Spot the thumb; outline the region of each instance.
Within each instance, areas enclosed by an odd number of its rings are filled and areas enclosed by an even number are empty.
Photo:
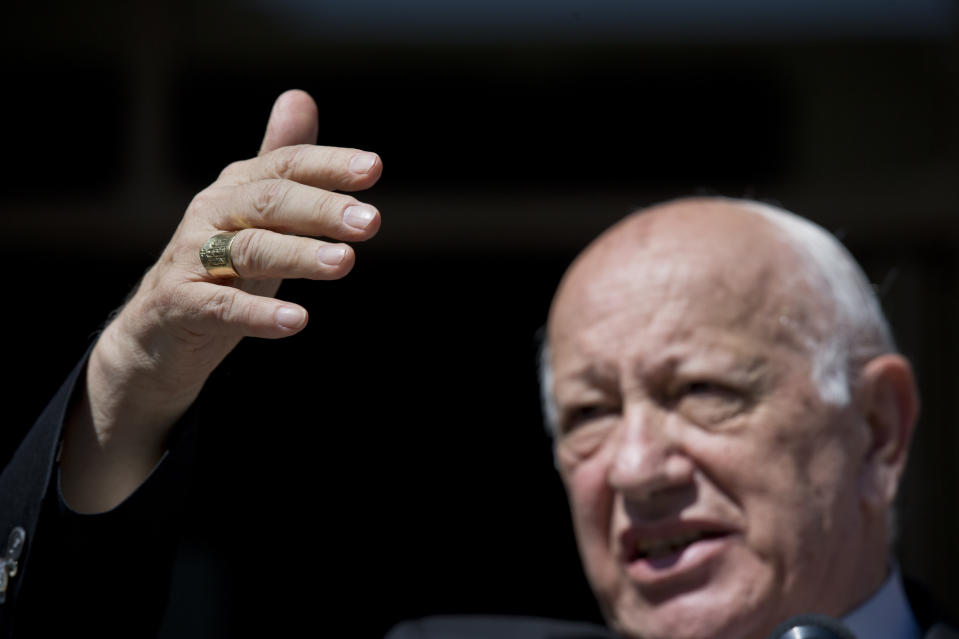
[[[273,106],[262,143],[258,155],[262,155],[278,148],[296,144],[316,144],[318,132],[318,113],[316,104],[309,94],[300,90],[289,90],[279,96]]]

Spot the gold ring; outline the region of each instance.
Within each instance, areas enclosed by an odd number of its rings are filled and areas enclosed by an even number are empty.
[[[239,276],[232,263],[230,249],[237,232],[225,232],[214,234],[204,243],[199,252],[200,260],[204,267],[211,276],[219,278],[238,278]]]

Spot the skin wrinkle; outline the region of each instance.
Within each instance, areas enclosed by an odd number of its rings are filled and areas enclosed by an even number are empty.
[[[829,307],[812,318],[804,308],[785,299],[779,321],[782,332],[776,338],[785,338],[800,346],[814,357],[813,378],[824,400],[835,405],[848,404],[850,386],[855,384],[854,372],[866,361],[880,354],[896,352],[894,340],[872,288],[854,260],[836,239],[818,227],[793,213],[757,201],[723,198],[712,198],[756,213],[780,231],[785,248],[795,254],[797,262],[788,279],[779,281],[776,287],[764,286],[776,275],[768,268],[754,291],[772,290],[796,296],[796,290],[816,295]],[[540,397],[547,430],[553,437],[558,434],[558,416],[552,391],[554,382],[548,334],[543,332],[544,337],[539,352]],[[661,222],[655,221],[631,237],[633,248],[640,252],[648,247]],[[689,267],[666,263],[661,266],[665,276],[673,269]],[[725,290],[728,294],[734,289],[726,282]]]
[[[572,264],[557,292],[540,356],[544,410],[555,431],[574,415],[574,428],[557,437],[556,463],[567,489],[580,551],[590,582],[611,627],[625,636],[647,638],[763,637],[783,616],[805,610],[837,615],[860,601],[881,582],[882,564],[860,560],[885,553],[886,533],[861,502],[859,477],[870,441],[864,417],[850,401],[837,402],[829,377],[839,370],[845,382],[845,357],[837,367],[830,338],[847,335],[835,323],[852,315],[829,296],[841,289],[812,269],[810,256],[796,250],[788,233],[756,211],[719,198],[674,202],[626,220],[602,235]],[[698,519],[727,529],[718,554],[673,578],[646,582],[622,561],[622,531],[656,522],[694,522]],[[875,352],[881,325],[855,350]],[[845,253],[829,249],[819,253],[842,257]],[[870,293],[854,281],[851,288]]]

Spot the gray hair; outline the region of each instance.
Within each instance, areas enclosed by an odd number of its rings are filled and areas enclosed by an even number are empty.
[[[881,354],[897,351],[891,331],[874,290],[859,265],[842,244],[831,234],[813,222],[778,207],[756,201],[724,198],[728,201],[760,215],[779,229],[803,263],[802,274],[811,286],[821,291],[824,298],[833,304],[832,331],[818,338],[807,335],[804,344],[813,358],[812,378],[822,400],[830,405],[843,406],[849,403],[851,396],[850,390],[857,370],[868,360]],[[542,410],[548,432],[554,437],[558,434],[558,411],[553,393],[554,378],[551,353],[547,335],[544,330],[539,352],[539,375]]]

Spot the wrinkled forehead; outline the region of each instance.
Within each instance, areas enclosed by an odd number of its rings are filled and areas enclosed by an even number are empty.
[[[550,341],[569,340],[602,325],[606,336],[625,331],[688,331],[700,326],[732,330],[778,341],[791,336],[800,342],[799,335],[821,334],[827,327],[823,324],[822,301],[809,282],[808,270],[781,231],[755,212],[728,205],[706,202],[654,210],[628,218],[597,239],[571,266],[559,288],[550,315]]]

